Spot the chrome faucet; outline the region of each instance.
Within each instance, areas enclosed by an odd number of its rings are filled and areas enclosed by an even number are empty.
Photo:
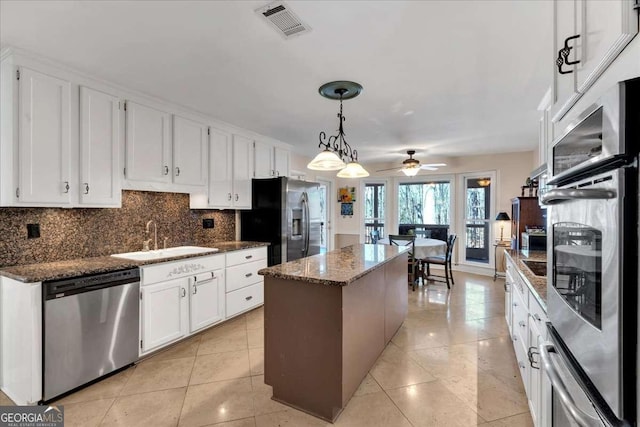
[[[157,241],[157,225],[155,221],[151,220],[146,223],[145,230],[147,237],[149,237],[150,227],[150,226],[153,222],[154,228],[154,250],[158,250]],[[145,242],[150,242],[150,238]],[[148,247],[148,243],[147,244],[147,249]]]

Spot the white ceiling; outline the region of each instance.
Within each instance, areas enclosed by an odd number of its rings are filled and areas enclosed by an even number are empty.
[[[429,162],[429,156],[456,156],[481,153],[533,150],[537,143],[538,113],[535,109],[551,81],[553,62],[551,47],[552,1],[288,1],[288,5],[313,31],[286,41],[253,11],[269,1],[0,1],[0,43],[4,46],[17,46],[113,82],[190,107],[211,116],[293,145],[296,152],[312,156],[317,152],[318,133],[322,130],[333,133],[337,126],[338,103],[318,96],[318,86],[331,80],[354,80],[365,86],[362,95],[344,103],[346,137],[364,163],[401,160],[398,154],[409,148],[417,149],[417,159]]]

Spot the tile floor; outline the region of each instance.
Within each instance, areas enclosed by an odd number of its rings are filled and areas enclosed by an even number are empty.
[[[455,272],[456,284],[449,293],[443,285],[433,284],[409,293],[409,313],[405,322],[364,380],[338,420],[336,426],[388,427],[421,426],[533,426],[504,318],[504,297],[502,281],[493,282],[491,278]],[[263,383],[263,309],[259,308],[189,339],[122,372],[56,402],[65,406],[66,426],[192,426],[249,427],[285,426],[298,427],[331,425],[271,400],[271,388]],[[0,392],[0,404],[11,402]]]

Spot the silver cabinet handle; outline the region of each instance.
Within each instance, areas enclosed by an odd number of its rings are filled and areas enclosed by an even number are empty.
[[[248,277],[247,278],[252,276],[252,273],[248,273],[244,275],[246,276],[244,277]]]
[[[612,190],[600,189],[554,189],[546,192],[540,198],[541,202],[546,205],[551,205],[573,200],[598,199],[611,199],[616,197],[616,192]]]
[[[518,341],[518,337],[515,335],[513,335],[512,340],[514,341]]]
[[[249,255],[245,256],[245,259],[250,259],[254,256],[252,255]]]
[[[276,171],[276,176],[278,176],[279,178],[280,174],[279,171]]]
[[[537,313],[533,315],[534,319],[539,322],[542,320],[540,316],[539,317],[539,313],[538,315]]]
[[[176,176],[180,176],[180,169],[181,168],[177,167],[175,169]]]
[[[231,201],[232,199],[232,194],[230,193],[228,193],[228,200]]]
[[[89,190],[90,188],[88,184],[89,183],[84,183],[85,191],[84,195],[85,194],[89,194]]]
[[[236,192],[235,197],[235,201],[238,201],[239,200],[239,196]]]
[[[164,175],[168,175],[169,171],[168,165],[167,167],[165,164],[164,169]]]
[[[505,281],[504,288],[505,292],[509,292],[509,288],[507,283]]]
[[[521,369],[525,369],[526,367],[526,365],[522,362],[518,362],[518,364]]]
[[[513,306],[516,307],[518,306],[517,302],[513,302]]]
[[[182,292],[182,296],[183,298],[186,297],[186,290],[185,288],[181,288]]]
[[[580,425],[585,426],[601,425],[600,421],[581,410],[576,404],[563,381],[558,372],[558,366],[551,356],[551,353],[556,353],[554,344],[550,342],[546,342],[539,345],[540,355],[544,369],[552,384],[554,393],[557,392],[565,408],[569,411],[571,415]]]
[[[64,193],[69,193],[70,188],[69,183],[69,181],[64,181],[64,189],[65,189]]]
[[[197,286],[195,282],[194,281],[193,292],[194,295],[197,294]]]
[[[252,299],[254,297],[251,296],[249,296],[244,299],[247,301],[248,301]]]
[[[526,321],[525,323],[522,319],[519,323],[519,326],[522,327],[526,327]]]
[[[539,352],[537,347],[533,346],[529,348],[527,354],[530,365],[533,369],[540,369],[539,364],[539,363],[534,360],[534,355],[539,355]]]

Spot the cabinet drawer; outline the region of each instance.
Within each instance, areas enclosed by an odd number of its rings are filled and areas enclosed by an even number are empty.
[[[514,348],[516,356],[518,368],[520,372],[523,383],[527,394],[529,393],[529,362],[527,357],[527,353],[523,345],[524,343],[520,341],[520,337],[518,340],[514,341]]]
[[[205,272],[221,269],[225,268],[224,260],[226,259],[221,255],[215,255],[211,256],[196,257],[175,261],[157,264],[150,266],[141,267],[141,282],[143,286],[150,284],[194,275]]]
[[[542,336],[546,338],[546,328],[547,316],[545,311],[534,297],[530,295],[529,307],[529,311],[531,316],[530,321],[535,323]]]
[[[526,347],[528,312],[528,310],[524,304],[518,292],[512,292],[512,317],[513,321],[512,326],[512,336],[518,336],[520,341],[524,347]]]
[[[258,283],[226,294],[226,306],[227,318],[231,317],[237,314],[248,310],[263,303],[264,299],[264,292],[263,283]]]
[[[258,275],[257,271],[268,266],[266,258],[261,260],[255,261],[234,266],[227,268],[226,283],[226,292],[230,292],[259,282],[263,282],[263,277]]]
[[[226,254],[226,263],[227,267],[258,260],[267,258],[267,247],[258,247],[260,248],[255,248],[244,250],[230,252]]]

